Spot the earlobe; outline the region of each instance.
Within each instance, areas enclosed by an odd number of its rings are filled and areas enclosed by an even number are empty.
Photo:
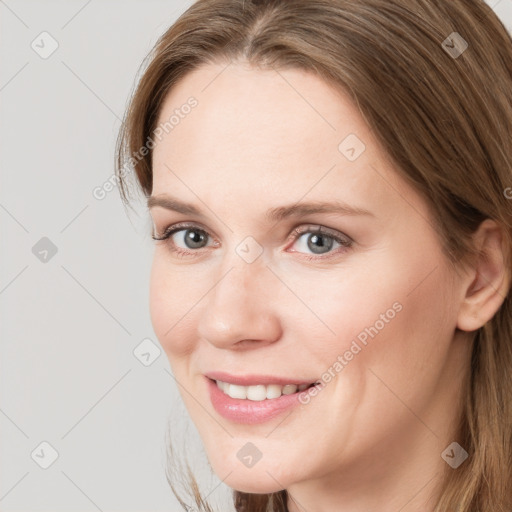
[[[497,312],[508,294],[510,283],[510,272],[508,266],[509,256],[508,249],[502,229],[496,222],[490,219],[486,219],[481,224],[474,236],[474,243],[479,252],[479,256],[476,261],[464,284],[465,288],[465,293],[460,307],[457,326],[460,330],[467,331],[477,330],[490,320]]]

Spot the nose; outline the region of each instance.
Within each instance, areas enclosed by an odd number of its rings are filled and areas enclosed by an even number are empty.
[[[255,348],[278,341],[282,334],[281,327],[275,303],[272,299],[272,295],[276,296],[272,286],[278,286],[278,282],[261,258],[249,264],[242,260],[231,262],[216,279],[212,289],[206,295],[203,304],[204,308],[200,317],[198,332],[199,336],[219,348],[241,349],[246,348]]]

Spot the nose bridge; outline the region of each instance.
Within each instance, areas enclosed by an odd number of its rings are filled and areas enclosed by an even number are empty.
[[[220,302],[233,300],[237,304],[246,300],[247,293],[256,301],[261,298],[261,293],[266,291],[262,288],[262,283],[269,277],[265,275],[269,272],[266,267],[263,252],[263,248],[251,237],[247,237],[235,247],[232,247],[229,252],[224,258],[218,283],[212,291],[212,298]]]
[[[234,253],[233,257],[224,259],[221,271],[212,288],[206,296],[204,309],[199,326],[199,335],[217,346],[226,348],[243,340],[270,341],[279,336],[279,326],[276,311],[272,311],[272,303],[269,299],[269,290],[265,288],[269,274],[262,257],[250,263]]]
[[[235,264],[225,265],[221,275],[209,295],[208,305],[212,307],[223,306],[229,307],[232,305],[236,307],[240,305],[246,301],[245,293],[251,290],[256,281],[256,276],[260,273],[256,266],[252,266],[245,263],[236,262]]]

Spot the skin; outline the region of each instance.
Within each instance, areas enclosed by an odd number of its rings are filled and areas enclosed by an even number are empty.
[[[189,222],[209,233],[203,249],[186,246],[182,230],[167,241],[156,242],[150,282],[150,311],[154,330],[167,355],[187,409],[200,434],[213,471],[229,486],[245,492],[264,493],[288,489],[290,511],[393,512],[432,511],[437,485],[447,465],[440,455],[455,438],[454,423],[462,381],[468,370],[471,333],[493,316],[503,301],[509,281],[504,275],[501,236],[495,224],[487,220],[474,238],[488,257],[463,272],[455,272],[445,257],[426,202],[398,174],[355,106],[343,95],[312,74],[300,70],[262,71],[241,63],[208,64],[186,75],[170,92],[159,115],[162,123],[192,95],[199,104],[156,144],[153,155],[153,197],[168,194],[201,208],[205,217],[175,212],[156,205],[150,209],[156,236],[177,222]],[[226,420],[211,407],[203,373],[217,369],[237,374],[262,373],[312,381],[320,380],[364,329],[375,324],[396,302],[403,307],[309,403],[262,424],[246,425]],[[311,200],[337,200],[372,211],[373,217],[320,213],[268,223],[263,214],[270,208]],[[337,244],[317,254],[310,248],[311,234],[290,235],[295,227],[324,227],[353,241],[347,249]],[[349,161],[337,147],[350,134],[356,134],[367,148],[355,161]],[[248,235],[254,238],[264,251],[253,263],[246,263],[235,250]],[[257,446],[263,457],[249,469],[236,456],[248,441]],[[180,259],[173,250],[173,245],[191,253]]]

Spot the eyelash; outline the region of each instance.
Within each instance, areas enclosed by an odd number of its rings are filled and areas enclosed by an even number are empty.
[[[353,241],[347,237],[343,237],[335,234],[321,226],[313,228],[310,226],[304,227],[303,226],[293,229],[291,236],[294,243],[301,235],[308,234],[321,234],[331,238],[342,246],[339,250],[327,256],[307,256],[302,253],[305,260],[321,260],[330,258],[337,254],[347,251],[352,246]],[[207,236],[210,236],[205,230],[193,224],[177,224],[167,227],[161,236],[152,235],[153,240],[158,241],[164,241],[169,240],[172,235],[182,230],[192,229]],[[181,258],[192,256],[193,258],[193,254],[198,252],[202,249],[190,250],[188,251],[181,248],[170,247],[171,251]]]

